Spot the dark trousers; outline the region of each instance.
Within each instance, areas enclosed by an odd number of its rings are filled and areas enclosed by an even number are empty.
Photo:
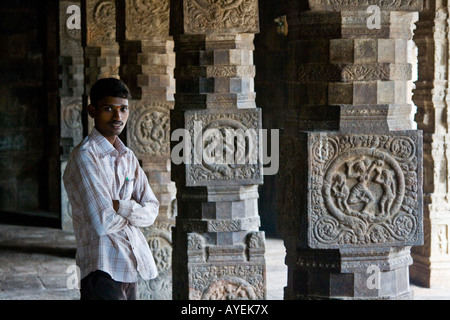
[[[137,300],[137,283],[124,283],[113,280],[109,274],[98,270],[91,273],[81,280],[81,300]]]

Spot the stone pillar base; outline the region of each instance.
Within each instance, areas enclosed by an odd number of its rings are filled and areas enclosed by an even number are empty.
[[[266,291],[265,287],[266,279],[264,252],[264,248],[260,246],[261,252],[258,254],[252,253],[251,242],[255,237],[259,239],[264,239],[264,233],[253,233],[248,236],[249,244],[236,246],[205,246],[204,239],[200,234],[191,233],[182,236],[187,243],[188,247],[186,252],[190,261],[186,266],[173,261],[174,269],[181,274],[185,275],[183,281],[174,282],[174,300],[266,300]],[[178,279],[182,278],[178,275]]]
[[[355,251],[335,250],[300,250],[297,255],[288,255],[286,261],[289,267],[288,280],[288,285],[285,289],[285,300],[309,299],[334,299],[345,300],[349,299],[356,300],[360,299],[387,300],[413,299],[413,292],[409,286],[409,275],[408,268],[412,261],[409,247],[403,248],[393,248],[385,250],[359,250]]]
[[[357,134],[328,132],[300,134],[298,139],[285,139],[283,150],[288,153],[283,155],[283,172],[280,204],[284,207],[280,222],[287,251],[288,285],[285,291],[285,299],[412,299],[412,292],[409,287],[409,267],[412,262],[410,246],[423,244],[422,211],[421,175],[422,165],[422,144],[421,133],[417,131],[401,131],[382,134]],[[298,175],[295,179],[291,179],[292,172],[299,172],[302,167],[308,169],[308,174]]]
[[[414,284],[428,288],[437,286],[444,287],[450,287],[450,276],[449,272],[450,268],[450,261],[435,262],[431,263],[429,259],[413,255],[414,263],[410,269],[411,280]]]

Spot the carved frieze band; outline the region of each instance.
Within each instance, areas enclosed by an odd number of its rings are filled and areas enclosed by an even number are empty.
[[[392,246],[419,245],[423,242],[422,213],[422,138],[420,132],[413,131],[405,133],[379,135],[312,134],[308,134],[309,154],[309,173],[312,184],[309,193],[309,218],[308,243],[313,248],[339,248],[356,246],[387,245]]]
[[[374,81],[378,80],[383,81],[408,81],[412,79],[412,64],[399,64],[381,63],[379,64],[333,64],[335,65],[315,64],[301,65],[291,69],[288,76],[289,80],[298,82],[313,81],[346,82],[363,81]]]
[[[201,233],[212,232],[233,232],[245,230],[257,230],[260,226],[260,217],[249,218],[228,220],[182,220],[182,230],[185,232],[197,232]]]
[[[184,0],[183,3],[185,33],[190,34],[223,33],[256,33],[259,31],[258,12],[258,5],[257,0]]]
[[[183,67],[177,68],[177,79],[196,78],[218,78],[222,77],[237,78],[237,77],[244,78],[254,78],[256,74],[256,67],[254,66],[195,66],[191,66],[187,67]]]
[[[423,8],[423,0],[309,0],[309,3],[311,10],[318,11],[324,11],[322,10],[331,11],[354,10],[361,10],[361,7],[367,8],[368,6],[375,5],[385,10],[406,11],[421,11]]]

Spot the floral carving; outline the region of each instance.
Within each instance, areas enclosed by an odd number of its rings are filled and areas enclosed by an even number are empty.
[[[127,38],[130,40],[139,40],[147,38],[151,36],[169,36],[169,30],[170,2],[169,0],[127,0],[126,4],[127,8]]]

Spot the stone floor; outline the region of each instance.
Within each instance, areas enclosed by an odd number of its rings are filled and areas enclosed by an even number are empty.
[[[75,253],[74,238],[72,234],[55,229],[6,225],[0,225],[0,300],[70,300],[79,299],[79,290],[69,290],[66,285],[71,283],[72,267],[75,262],[73,257]],[[285,249],[281,240],[273,239],[267,239],[266,247],[268,300],[283,300],[283,288],[286,284],[287,275],[284,260]],[[450,300],[450,288],[441,288],[437,287],[429,289],[413,286],[416,300]]]

